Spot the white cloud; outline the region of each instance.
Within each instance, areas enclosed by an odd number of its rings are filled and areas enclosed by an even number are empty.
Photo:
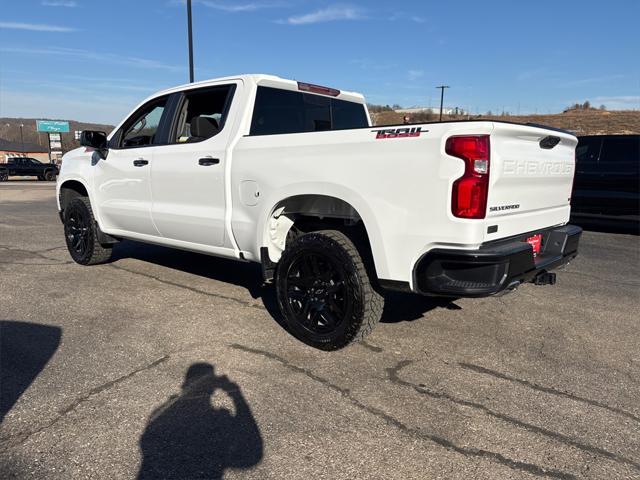
[[[130,111],[137,102],[137,99],[124,100],[121,95],[109,96],[89,96],[70,93],[62,94],[46,94],[9,90],[0,90],[0,115],[7,117],[42,118],[59,118],[109,124],[114,124]]]
[[[424,76],[424,71],[422,70],[409,70],[408,72],[408,76],[409,80],[414,81]]]
[[[245,12],[251,12],[263,9],[272,8],[276,8],[284,5],[280,3],[255,2],[236,4],[230,4],[207,0],[200,0],[198,3],[210,8],[232,13]]]
[[[547,74],[548,70],[546,67],[541,67],[543,68],[534,69],[521,72],[516,77],[518,81],[526,81],[541,77],[546,74]]]
[[[334,5],[313,12],[297,16],[292,16],[281,22],[293,25],[303,25],[334,21],[357,20],[361,20],[366,18],[360,8],[354,6],[342,5]]]
[[[560,84],[559,87],[576,87],[588,85],[608,82],[620,79],[626,78],[626,75],[618,74],[614,74],[616,75],[611,75],[585,78],[568,81]]]
[[[70,0],[43,0],[41,4],[41,5],[45,6],[54,7],[60,7],[73,8],[78,6],[76,1]]]
[[[397,11],[389,17],[389,21],[409,20],[413,22],[422,24],[426,22],[426,18],[416,15],[407,14],[406,12],[402,11]]]
[[[14,22],[0,22],[0,29],[13,29],[33,31],[50,32],[71,32],[76,31],[76,29],[67,27],[52,25],[41,24],[37,24]]]
[[[591,100],[591,103],[594,107],[603,104],[610,110],[635,110],[640,109],[640,96],[635,96],[602,96],[596,97]]]
[[[0,52],[21,54],[26,54],[44,56],[58,56],[70,58],[78,58],[88,60],[94,60],[103,63],[108,63],[140,68],[174,71],[183,71],[183,67],[167,64],[154,60],[136,57],[130,57],[117,54],[93,52],[85,50],[57,47],[33,48],[11,47],[0,47]]]
[[[233,3],[229,1],[205,0],[193,0],[193,4],[198,4],[213,9],[231,13],[253,12],[264,9],[283,7],[287,5],[286,3],[278,1],[250,1],[242,3]],[[186,0],[172,0],[168,2],[172,5],[180,5],[184,6],[186,4]]]
[[[383,62],[371,60],[367,58],[362,58],[358,59],[354,59],[348,62],[359,67],[365,70],[379,71],[384,70],[388,70],[393,69],[398,67],[396,63]]]

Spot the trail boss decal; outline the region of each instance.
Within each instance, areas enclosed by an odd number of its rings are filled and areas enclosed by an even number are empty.
[[[423,133],[429,132],[426,130],[422,131],[422,127],[404,127],[402,128],[383,129],[377,130],[372,130],[372,132],[376,133],[376,139],[404,138],[413,137],[419,137]]]

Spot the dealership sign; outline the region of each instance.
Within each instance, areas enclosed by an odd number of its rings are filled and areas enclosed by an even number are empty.
[[[38,120],[37,120],[37,131],[50,133],[54,132],[59,133],[68,133],[70,130],[69,126],[69,122],[65,121]]]

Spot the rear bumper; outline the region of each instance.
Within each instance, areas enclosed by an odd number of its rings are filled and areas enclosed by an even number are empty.
[[[577,256],[579,240],[582,232],[582,228],[572,225],[565,226],[517,236],[484,244],[477,250],[434,249],[425,254],[416,264],[413,272],[414,290],[418,293],[427,295],[465,297],[480,297],[492,295],[514,288],[521,283],[532,281],[549,271],[566,264]],[[541,254],[534,258],[531,245],[526,242],[526,238],[535,233],[543,233]]]

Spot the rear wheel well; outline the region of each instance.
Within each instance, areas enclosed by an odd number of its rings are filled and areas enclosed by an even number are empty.
[[[274,208],[268,221],[266,237],[267,247],[263,248],[262,255],[263,272],[266,279],[271,279],[275,265],[279,260],[283,251],[295,238],[306,233],[324,230],[335,230],[343,233],[352,241],[358,250],[364,262],[371,279],[377,279],[370,240],[365,224],[358,212],[348,203],[343,200],[333,197],[321,195],[302,195],[289,198],[281,202]]]

